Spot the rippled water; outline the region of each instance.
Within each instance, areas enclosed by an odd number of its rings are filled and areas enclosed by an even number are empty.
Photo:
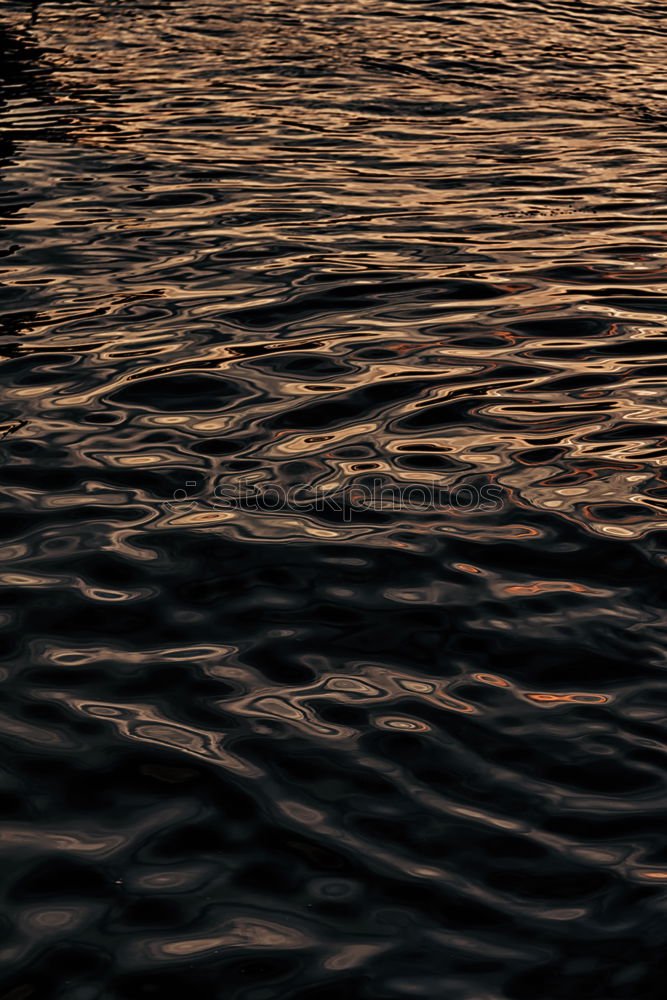
[[[650,1000],[664,996],[667,857],[665,610],[667,323],[667,35],[662,4],[628,2],[412,2],[397,0],[33,3],[2,5],[1,340],[2,681],[3,999],[125,1000],[168,995],[231,1000],[386,1000],[405,997],[456,1000]]]

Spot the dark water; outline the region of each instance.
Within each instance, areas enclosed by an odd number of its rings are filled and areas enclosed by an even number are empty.
[[[127,1000],[168,996],[245,1000],[392,1000],[656,1000],[665,996],[667,852],[665,614],[667,411],[667,32],[663,5],[631,2],[437,3],[384,0],[39,3],[2,4],[1,305],[2,745],[0,807],[3,823],[2,1000]]]

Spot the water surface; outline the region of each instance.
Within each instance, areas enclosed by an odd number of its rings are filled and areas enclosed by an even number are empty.
[[[402,0],[29,3],[5,0],[1,13],[0,265],[2,623],[3,1000],[128,1000],[171,995],[232,1000],[392,1000],[656,1000],[664,995],[665,851],[665,561],[667,341],[667,93],[662,5],[630,2],[409,2]]]

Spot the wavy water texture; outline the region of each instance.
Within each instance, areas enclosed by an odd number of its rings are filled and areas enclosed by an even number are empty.
[[[667,347],[666,31],[661,5],[635,2],[410,2],[403,0],[100,2],[5,2],[1,9],[0,163],[2,628],[3,1000],[132,1000],[159,995],[244,1000],[423,997],[474,1000],[657,1000],[664,995],[667,852],[665,623]]]

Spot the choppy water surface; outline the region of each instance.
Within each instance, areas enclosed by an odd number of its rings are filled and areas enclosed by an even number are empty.
[[[630,2],[410,2],[398,0],[28,3],[2,4],[1,200],[2,663],[3,999],[125,1000],[170,995],[236,1000],[427,997],[431,1000],[650,1000],[664,996],[667,867],[665,769],[665,463],[667,272],[667,32],[662,5]]]

